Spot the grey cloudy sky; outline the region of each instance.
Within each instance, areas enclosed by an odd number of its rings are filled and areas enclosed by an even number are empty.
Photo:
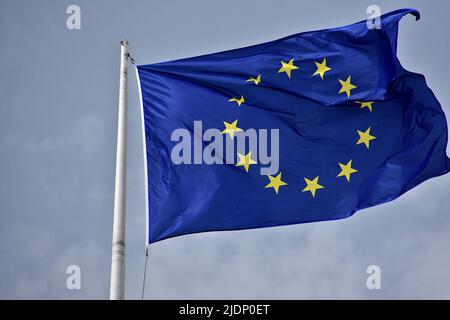
[[[399,36],[399,57],[406,69],[424,74],[446,113],[450,115],[449,63],[450,44],[448,34],[450,27],[448,1],[390,1],[212,0],[124,1],[0,0],[0,190],[0,298],[98,298],[108,298],[110,266],[118,88],[119,40],[129,38],[131,53],[140,65],[213,52],[264,42],[294,33],[343,25],[365,19],[367,5],[378,4],[384,12],[403,7],[415,7],[422,13],[422,19],[416,23],[411,15],[401,20]],[[450,174],[430,180],[393,202],[362,211],[346,220],[246,231],[220,232],[192,235],[166,240],[152,246],[145,298],[287,298],[450,298],[450,201],[449,192]],[[129,77],[129,130],[127,219],[126,298],[139,298],[143,276],[145,220],[144,205],[144,184],[138,94],[135,77]],[[70,264],[80,265],[82,272],[82,290],[67,290],[65,269]],[[380,265],[382,273],[382,290],[366,289],[366,267],[371,264]],[[81,7],[82,30],[67,30],[66,25],[66,7],[74,3]]]

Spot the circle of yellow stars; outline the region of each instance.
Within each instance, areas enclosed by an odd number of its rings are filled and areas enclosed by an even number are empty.
[[[318,190],[326,188],[319,183],[319,176],[315,177],[304,177],[305,187],[300,191],[305,192],[309,192],[314,199]],[[339,171],[336,178],[344,177],[347,182],[350,183],[351,175],[358,172],[357,168],[352,167],[352,158],[345,163],[338,162]],[[286,75],[290,80],[295,70],[301,70],[299,66],[295,65],[296,61],[293,58],[280,61],[281,66],[277,73]],[[273,176],[268,174],[269,183],[264,188],[271,189],[278,195],[281,187],[289,185],[282,179],[282,171]],[[370,148],[370,142],[376,138],[371,131],[371,126],[363,130],[356,130],[359,137],[355,145],[363,144],[368,151]],[[338,78],[339,83],[341,87],[337,94],[346,94],[347,98],[350,98],[352,90],[359,88],[352,82],[351,75],[347,75],[345,80]],[[250,166],[258,163],[252,157],[252,150],[245,154],[238,153],[239,160],[235,166],[238,167],[244,167],[245,172],[249,172]],[[321,80],[324,80],[325,74],[333,69],[327,65],[327,59],[324,57],[322,61],[315,61],[316,70],[311,76],[319,76]],[[228,134],[232,140],[237,132],[244,131],[237,126],[238,118],[231,123],[223,121],[225,127],[221,134]],[[258,87],[262,82],[262,74],[250,77],[245,81]],[[355,101],[356,104],[359,104],[361,109],[367,108],[372,113],[374,101]],[[243,94],[239,97],[232,97],[227,101],[236,103],[240,108],[246,101]]]

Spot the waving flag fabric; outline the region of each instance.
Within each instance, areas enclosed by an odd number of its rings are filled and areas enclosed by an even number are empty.
[[[142,103],[148,199],[147,243],[151,243],[167,238],[196,232],[258,228],[345,218],[359,210],[392,200],[429,178],[449,172],[449,160],[446,155],[447,135],[446,119],[439,103],[421,75],[406,71],[396,57],[398,24],[403,16],[410,13],[419,19],[419,13],[412,9],[403,9],[382,15],[380,29],[368,29],[366,20],[344,27],[297,34],[279,40],[239,49],[179,60],[137,67]]]

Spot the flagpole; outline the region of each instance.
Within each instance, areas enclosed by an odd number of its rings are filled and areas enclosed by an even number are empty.
[[[126,213],[126,171],[127,149],[127,72],[128,44],[128,40],[121,40],[121,47],[120,74],[117,136],[116,164],[115,183],[114,206],[114,219],[113,224],[112,247],[111,275],[110,284],[110,300],[123,300],[125,288],[125,229],[126,221],[125,217]]]

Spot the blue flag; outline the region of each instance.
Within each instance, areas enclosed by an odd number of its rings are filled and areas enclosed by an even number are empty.
[[[419,20],[419,13],[412,9],[403,9],[382,15],[379,28],[369,28],[366,20],[344,27],[297,34],[274,41],[239,49],[179,60],[137,67],[141,95],[146,166],[147,197],[147,243],[181,235],[207,231],[249,229],[345,218],[362,209],[393,200],[427,179],[447,173],[450,163],[446,155],[447,135],[446,119],[439,103],[427,85],[423,76],[403,69],[396,56],[398,24],[402,16],[411,13]]]

